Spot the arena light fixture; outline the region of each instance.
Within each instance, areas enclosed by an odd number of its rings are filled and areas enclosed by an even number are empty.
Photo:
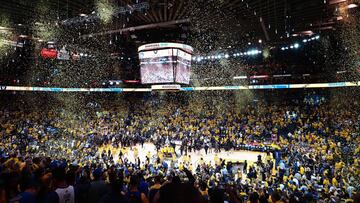
[[[358,5],[353,3],[351,4],[350,4],[346,7],[349,9],[355,8],[359,6]]]
[[[301,35],[310,36],[314,34],[312,30],[306,30],[308,31],[304,31],[300,32]]]
[[[345,0],[330,0],[329,3],[330,5],[342,3],[347,1]]]
[[[274,78],[285,77],[290,77],[293,75],[289,74],[284,74],[282,75],[273,75]]]
[[[295,43],[294,46],[295,49],[297,49],[301,46],[297,43]]]
[[[336,19],[338,21],[343,20],[343,17],[341,16],[337,16]]]
[[[254,75],[249,77],[251,78],[249,79],[262,79],[267,78],[270,76],[268,75]]]
[[[236,76],[234,77],[232,78],[234,79],[247,79],[247,76]]]

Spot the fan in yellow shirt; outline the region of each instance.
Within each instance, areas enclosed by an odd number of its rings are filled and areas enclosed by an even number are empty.
[[[305,174],[305,170],[303,166],[300,166],[300,174],[303,175]]]

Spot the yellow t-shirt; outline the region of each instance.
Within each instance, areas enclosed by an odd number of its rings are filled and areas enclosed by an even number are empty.
[[[300,174],[303,175],[305,174],[305,170],[304,167],[301,166],[300,169]]]

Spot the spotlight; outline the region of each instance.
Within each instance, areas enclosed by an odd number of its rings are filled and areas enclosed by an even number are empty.
[[[303,43],[306,43],[307,41],[307,39],[305,39],[304,38]]]
[[[225,54],[225,57],[226,59],[230,57],[229,56],[228,54]]]
[[[297,43],[295,43],[294,46],[295,49],[299,48],[301,46]]]
[[[320,36],[318,35],[314,38],[316,39],[320,39]]]

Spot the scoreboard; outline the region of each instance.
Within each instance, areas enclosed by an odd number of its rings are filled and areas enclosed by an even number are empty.
[[[141,80],[142,84],[167,84],[171,83],[186,84],[190,84],[191,66],[191,61],[193,49],[192,47],[184,44],[174,43],[154,43],[140,46],[138,50],[140,62],[140,66]]]

